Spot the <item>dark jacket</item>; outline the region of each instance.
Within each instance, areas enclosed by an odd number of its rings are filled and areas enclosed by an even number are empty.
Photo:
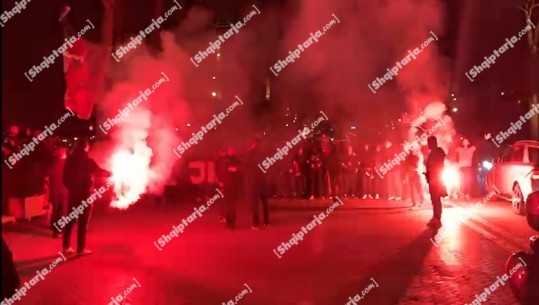
[[[225,191],[228,190],[237,190],[241,189],[242,177],[241,169],[240,164],[241,166],[240,160],[235,156],[226,156],[224,160],[224,165],[226,169],[223,179],[223,183]]]
[[[439,146],[431,151],[428,157],[426,164],[426,170],[427,170],[426,174],[427,180],[431,189],[444,193],[445,189],[441,178],[444,166],[444,162],[446,155],[444,151]]]
[[[94,176],[110,176],[110,172],[102,169],[97,165],[95,161],[91,159],[85,151],[75,150],[67,159],[65,163],[63,179],[64,179],[64,184],[70,193],[82,195],[89,195],[92,191],[94,184]]]
[[[67,194],[67,190],[64,184],[63,174],[65,165],[66,159],[56,158],[51,164],[47,171],[47,175],[49,176],[49,180],[50,190],[49,188],[51,198],[56,198],[61,197]]]
[[[250,149],[247,160],[246,172],[247,178],[250,184],[265,185],[267,180],[266,175],[258,166],[267,156],[263,147],[259,145],[255,147]]]

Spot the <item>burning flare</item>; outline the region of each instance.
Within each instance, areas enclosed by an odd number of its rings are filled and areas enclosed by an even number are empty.
[[[126,150],[121,150],[115,153],[112,158],[112,178],[114,182],[114,192],[117,198],[111,202],[111,206],[122,209],[125,209],[140,199],[140,195],[144,193],[149,182],[150,176],[150,161],[152,154],[151,150],[142,140],[134,144],[135,146],[132,153]]]

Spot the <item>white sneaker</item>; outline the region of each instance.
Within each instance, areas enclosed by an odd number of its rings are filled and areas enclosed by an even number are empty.
[[[380,199],[380,198],[379,194],[376,194],[375,197],[375,199]]]
[[[395,197],[391,196],[390,195],[389,200],[395,200]]]
[[[85,250],[79,251],[77,253],[78,256],[89,255],[93,253],[93,251],[88,249],[83,249]]]
[[[64,248],[62,252],[67,255],[75,253],[75,250],[73,248],[69,247],[70,248]]]
[[[362,196],[361,199],[367,199],[368,197],[366,194]]]

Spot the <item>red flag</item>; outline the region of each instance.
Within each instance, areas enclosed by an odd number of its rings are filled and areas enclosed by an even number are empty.
[[[78,117],[82,119],[89,119],[91,115],[93,107],[92,95],[89,90],[88,86],[90,85],[90,75],[88,69],[88,47],[86,42],[82,39],[78,39],[73,45],[73,47],[68,49],[64,54],[64,69],[67,88],[64,99],[65,107],[70,109],[77,114]]]

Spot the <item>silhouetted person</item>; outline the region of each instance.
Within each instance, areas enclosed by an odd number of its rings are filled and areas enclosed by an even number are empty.
[[[309,173],[309,167],[307,161],[307,157],[305,151],[303,147],[299,147],[298,151],[294,158],[295,162],[295,166],[297,166],[296,173],[296,193],[299,198],[305,198],[308,194],[307,189],[308,191],[308,182],[310,182],[307,177]]]
[[[375,188],[375,183],[373,174],[374,160],[373,154],[368,144],[365,144],[363,149],[360,154],[360,159],[359,182],[361,186],[362,199],[373,199],[377,194]]]
[[[236,208],[237,202],[240,196],[242,188],[241,181],[242,179],[240,171],[240,160],[236,156],[233,148],[229,147],[224,161],[224,165],[226,169],[223,179],[223,192],[225,204],[226,218],[226,223],[227,227],[231,228],[235,228],[236,222]]]
[[[340,175],[341,171],[341,162],[342,157],[339,150],[338,150],[336,145],[332,145],[329,153],[326,158],[327,170],[329,178],[329,196],[331,200],[333,197],[342,196],[343,191],[343,187],[341,183]]]
[[[6,298],[10,298],[16,293],[16,289],[20,288],[20,279],[15,266],[12,253],[9,248],[3,237],[2,238],[2,294],[1,299],[3,304],[5,299]]]
[[[472,193],[472,188],[475,184],[474,178],[475,174],[475,169],[473,166],[473,156],[476,150],[475,146],[471,145],[468,139],[463,139],[462,146],[457,148],[458,159],[458,163],[462,179],[461,184],[461,193],[467,201]]]
[[[492,137],[490,133],[486,133],[483,135],[484,139],[478,144],[478,147],[474,154],[473,161],[474,166],[477,166],[478,170],[477,180],[478,186],[478,190],[479,195],[485,196],[487,194],[486,183],[486,178],[488,171],[489,173],[490,168],[483,166],[483,162],[487,161],[488,162],[493,163],[496,155],[496,148],[491,141]]]
[[[74,149],[71,155],[67,157],[64,169],[64,184],[68,191],[68,214],[82,204],[82,201],[86,201],[94,191],[94,180],[95,176],[110,176],[110,172],[102,169],[88,156],[89,142],[85,139],[80,139]],[[93,252],[85,248],[87,228],[92,209],[92,204],[89,204],[78,217],[78,218],[70,221],[65,225],[65,229],[63,237],[63,247],[64,253],[69,254],[74,252],[70,245],[70,239],[72,230],[75,222],[78,222],[77,242],[77,255],[90,254]]]
[[[355,154],[351,145],[347,146],[347,153],[343,156],[343,160],[341,160],[341,184],[343,188],[343,193],[342,191],[344,197],[350,196],[355,197],[356,195],[356,188],[357,184],[356,180],[358,160],[356,154]]]
[[[55,158],[48,170],[49,182],[49,187],[50,201],[52,206],[51,221],[51,227],[53,231],[53,238],[57,238],[60,232],[54,227],[54,223],[57,223],[60,218],[67,214],[68,191],[64,184],[63,175],[67,155],[65,147],[58,147],[55,152]]]
[[[403,165],[404,179],[405,185],[408,185],[408,190],[409,198],[412,204],[412,207],[420,207],[423,202],[423,197],[421,189],[421,183],[419,174],[417,171],[418,164],[419,162],[419,158],[415,152],[411,152],[406,158]]]
[[[321,155],[320,151],[317,147],[313,147],[308,160],[309,167],[310,173],[309,171],[310,179],[310,195],[309,199],[314,199],[315,195],[318,199],[322,195],[321,188],[323,184],[322,182],[323,176]]]
[[[430,152],[426,164],[426,171],[425,175],[429,186],[429,191],[433,207],[433,217],[428,224],[430,226],[441,226],[442,207],[441,200],[442,197],[447,196],[446,190],[442,180],[442,174],[444,166],[444,162],[446,155],[444,151],[438,146],[436,138],[432,136],[428,138],[428,145]]]
[[[259,214],[259,205],[262,204],[263,219],[265,227],[269,225],[268,186],[266,175],[258,166],[258,165],[267,155],[261,147],[258,138],[252,142],[250,151],[249,152],[249,162],[247,168],[247,174],[249,185],[249,198],[251,202],[252,212],[252,223],[253,229],[258,229],[260,221]]]
[[[223,182],[227,173],[228,170],[226,164],[226,155],[227,153],[225,149],[219,151],[219,154],[215,162],[216,175],[217,177],[219,188],[222,192],[223,190]],[[220,222],[225,222],[226,220],[226,205],[224,201],[219,203]]]

